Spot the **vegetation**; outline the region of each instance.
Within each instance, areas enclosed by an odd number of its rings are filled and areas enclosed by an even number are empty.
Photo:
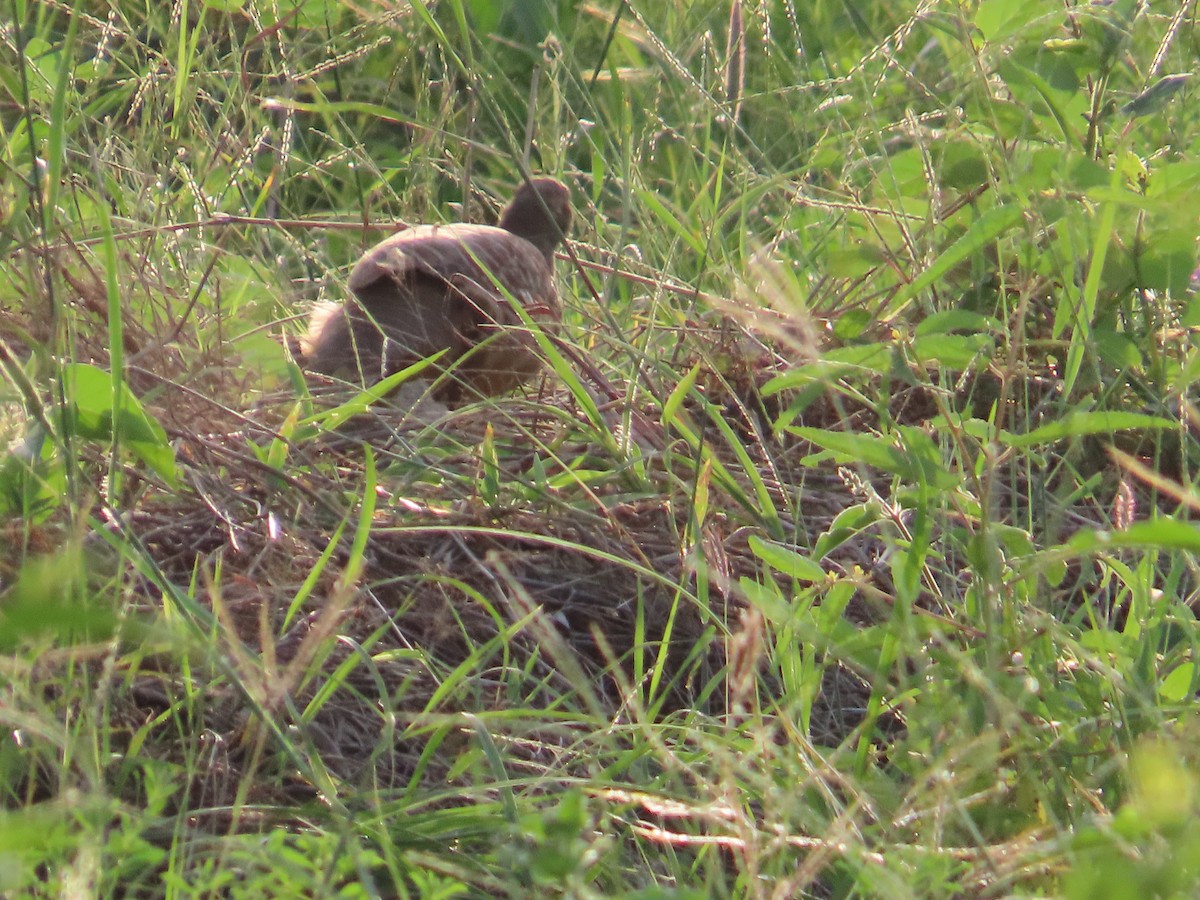
[[[0,893],[39,896],[583,896],[684,897],[1195,896],[1200,884],[1196,476],[1200,110],[1191,73],[1200,43],[1195,3],[1033,0],[906,2],[455,0],[407,4],[217,0],[155,4],[10,0],[0,27]],[[578,221],[558,268],[567,312],[561,329],[536,334],[548,375],[523,393],[453,409],[370,396],[314,397],[291,351],[311,301],[342,298],[349,265],[397,221],[489,220],[523,175],[543,172],[571,185]]]

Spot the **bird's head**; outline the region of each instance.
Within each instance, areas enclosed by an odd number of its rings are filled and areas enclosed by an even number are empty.
[[[569,189],[559,181],[549,178],[534,178],[520,186],[501,216],[498,226],[532,243],[551,260],[554,251],[564,238],[570,226],[572,215]]]

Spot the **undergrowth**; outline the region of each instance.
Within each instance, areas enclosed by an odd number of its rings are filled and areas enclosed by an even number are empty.
[[[168,6],[11,1],[0,20],[0,729],[0,892],[38,896],[813,896],[1193,896],[1200,881],[1197,754],[1195,404],[1200,113],[1192,98],[1197,39],[1195,3],[927,2],[442,2],[386,5],[230,0]],[[344,297],[350,264],[399,222],[490,221],[524,175],[546,173],[571,186],[577,225],[557,264],[565,321],[535,336],[546,374],[518,393],[449,410],[415,393],[330,396],[311,389],[292,351],[311,303]]]

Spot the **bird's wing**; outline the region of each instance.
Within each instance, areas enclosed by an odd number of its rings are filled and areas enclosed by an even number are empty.
[[[454,292],[478,304],[486,297],[500,303],[505,290],[524,305],[554,304],[555,298],[551,275],[543,255],[525,240],[499,228],[475,225],[450,225],[446,226],[417,226],[393,235],[368,251],[351,273],[348,286],[361,299],[376,292],[382,279],[402,286],[424,281],[440,282],[453,288]],[[497,282],[505,289],[497,289]]]

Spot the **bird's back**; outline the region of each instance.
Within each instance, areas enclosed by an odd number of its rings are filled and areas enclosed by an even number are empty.
[[[497,227],[468,224],[418,225],[392,235],[368,251],[353,269],[348,286],[355,295],[368,302],[375,300],[374,288],[382,282],[403,285],[428,281],[453,284],[465,278],[500,297],[497,282],[519,302],[528,303],[537,298],[555,300],[551,271],[542,254],[527,241]]]
[[[488,341],[460,365],[459,378],[482,393],[497,393],[516,385],[537,368],[525,338],[519,332],[522,318],[511,306],[518,302],[532,318],[548,323],[559,318],[559,305],[549,265],[544,255],[529,242],[499,227],[465,224],[415,226],[390,236],[367,252],[351,272],[348,285],[354,296],[353,303],[314,313],[309,342],[310,368],[326,374],[343,374],[373,381],[438,351],[450,349],[443,363],[452,363],[477,344]]]

